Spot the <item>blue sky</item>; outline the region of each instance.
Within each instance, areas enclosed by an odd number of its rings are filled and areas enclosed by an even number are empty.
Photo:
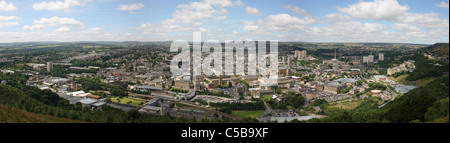
[[[214,39],[219,41],[230,40],[270,40],[316,42],[389,42],[412,43],[432,43],[449,41],[449,23],[448,0],[306,0],[279,0],[275,1],[261,0],[199,0],[195,1],[177,0],[158,1],[148,0],[0,0],[0,43],[15,42],[45,41],[155,41],[183,39],[188,40],[192,39],[192,31],[202,31],[202,40]]]

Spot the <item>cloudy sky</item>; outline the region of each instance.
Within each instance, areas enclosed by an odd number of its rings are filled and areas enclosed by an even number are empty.
[[[181,39],[191,41],[193,31],[202,31],[202,40],[214,39],[219,41],[230,40],[270,40],[316,42],[388,42],[411,43],[424,43],[449,42],[449,0],[310,0],[279,0],[275,1],[261,0],[199,0],[195,1],[181,0],[166,0],[162,1],[144,0],[0,0],[0,43],[17,42],[42,41],[148,41],[177,40]]]

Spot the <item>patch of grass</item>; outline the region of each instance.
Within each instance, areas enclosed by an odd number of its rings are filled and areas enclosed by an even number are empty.
[[[272,96],[270,95],[265,95],[261,97],[262,99],[266,101],[270,100]]]
[[[418,80],[416,83],[416,85],[422,87],[435,80],[437,79],[433,77],[431,78],[427,78]]]
[[[416,81],[409,81],[405,79],[410,75],[406,74],[408,75],[402,75],[396,78],[392,77],[389,77],[389,79],[397,82],[403,84],[409,85],[413,85],[422,87],[426,85],[436,79],[436,78],[433,77],[421,79]]]
[[[395,81],[399,83],[404,84],[411,83],[405,79],[410,75],[406,74],[406,75],[402,75],[397,77],[398,78],[390,77],[389,78],[389,79]]]
[[[334,105],[328,107],[337,108],[343,109],[345,110],[349,110],[353,109],[359,105],[362,101],[363,100],[352,100],[354,101],[349,101],[338,103]]]
[[[29,112],[14,108],[10,108],[10,107],[4,105],[0,105],[0,123],[83,123],[83,121],[69,120],[71,119],[52,117],[54,116],[43,115]]]
[[[264,110],[258,110],[254,111],[232,111],[232,115],[243,118],[248,117],[252,118],[256,118],[260,116],[264,113]]]
[[[287,108],[285,109],[295,109],[291,106],[289,105],[285,107]]]
[[[116,102],[126,104],[137,106],[142,106],[143,102],[144,103],[146,102],[134,99],[127,98],[125,97],[121,98],[117,97],[114,97],[110,99],[114,102]]]
[[[48,48],[58,47],[62,45],[44,45],[42,46],[37,46],[31,47],[31,49],[35,49]]]
[[[27,66],[33,65],[37,63],[26,63]]]

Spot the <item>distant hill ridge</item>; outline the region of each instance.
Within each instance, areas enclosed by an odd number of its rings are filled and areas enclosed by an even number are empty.
[[[443,56],[444,55],[449,55],[449,43],[437,43],[430,46],[426,47],[424,47],[423,50],[428,51],[434,54]]]

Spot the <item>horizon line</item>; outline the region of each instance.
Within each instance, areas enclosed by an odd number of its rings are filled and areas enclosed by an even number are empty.
[[[161,40],[159,41],[33,41],[15,42],[0,42],[0,44],[5,44],[24,43],[47,43],[74,43],[93,42],[114,42],[118,43],[131,42],[138,42],[142,43],[147,42],[172,42],[176,40]],[[383,44],[409,44],[426,45],[430,45],[440,43],[446,43],[448,44],[450,42],[443,42],[425,43],[410,43],[392,42],[315,42],[297,41],[281,41],[277,40],[275,41],[289,43],[289,42],[306,43],[318,43],[329,44],[336,43],[353,44],[351,43],[358,44],[364,43]],[[262,40],[265,41],[273,41],[271,40]],[[188,41],[187,42],[191,43],[194,41]],[[260,41],[258,40],[251,40],[254,41]],[[201,41],[203,43],[207,41]],[[245,40],[240,40],[243,41],[247,41]],[[222,43],[226,43],[224,42],[219,42]]]

